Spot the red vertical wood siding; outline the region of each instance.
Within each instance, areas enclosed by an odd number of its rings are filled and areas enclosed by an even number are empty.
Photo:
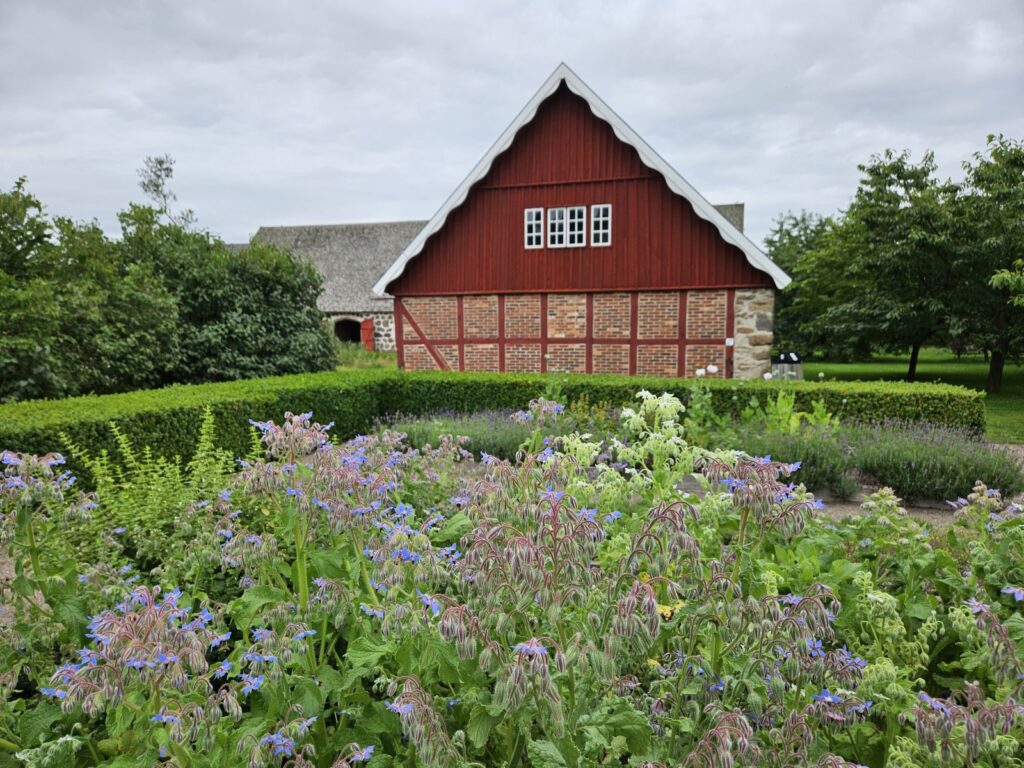
[[[634,149],[618,139],[609,125],[592,114],[585,101],[563,86],[541,105],[534,119],[520,131],[510,148],[497,158],[488,174],[471,190],[465,202],[459,206],[388,289],[395,296],[490,293],[607,291],[772,286],[770,276],[750,266],[739,249],[723,241],[716,227],[697,216],[689,202],[672,192],[659,174],[644,165]],[[612,246],[529,250],[524,247],[523,217],[525,208],[586,205],[589,244],[590,204],[612,204]]]

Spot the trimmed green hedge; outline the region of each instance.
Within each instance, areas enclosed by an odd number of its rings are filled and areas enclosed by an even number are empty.
[[[412,415],[438,411],[471,412],[489,408],[522,408],[552,381],[550,374],[404,373],[392,370],[366,370],[297,375],[49,401],[31,401],[0,406],[0,448],[40,454],[64,449],[60,433],[93,452],[116,449],[108,423],[115,421],[137,446],[147,445],[163,456],[190,457],[205,406],[211,408],[216,418],[218,445],[238,455],[245,455],[251,443],[250,419],[280,419],[283,413],[312,411],[319,422],[335,421],[332,433],[340,440],[370,430],[376,417],[399,412]],[[883,382],[773,382],[708,380],[717,410],[738,414],[754,397],[762,401],[782,387],[797,392],[797,407],[808,410],[813,399],[823,399],[829,410],[843,418],[866,421],[890,418],[962,427],[981,435],[984,430],[984,393],[950,385]],[[638,390],[670,391],[685,399],[690,382],[681,379],[590,375],[561,375],[562,391],[569,402],[587,394],[591,402],[629,403]],[[81,474],[83,468],[70,456],[70,467]]]
[[[739,380],[705,379],[711,389],[715,410],[723,413],[738,414],[756,397],[762,404],[782,387],[796,393],[796,408],[810,411],[813,400],[823,399],[829,411],[844,420],[875,421],[890,419],[961,427],[981,436],[985,428],[984,393],[952,385],[897,382],[839,382]],[[386,412],[424,413],[439,410],[465,412],[494,407],[522,407],[551,381],[551,376],[531,374],[456,374],[436,372],[398,374],[398,382]],[[657,393],[668,391],[686,400],[692,380],[671,377],[661,378],[594,375],[561,375],[562,390],[570,403],[586,393],[591,402],[607,401],[617,404],[633,401],[636,391],[644,389]]]

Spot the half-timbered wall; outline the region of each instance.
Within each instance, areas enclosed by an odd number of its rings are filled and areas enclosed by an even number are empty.
[[[738,322],[735,310],[763,312],[767,301],[767,316],[770,320],[772,293],[768,290],[738,292],[733,288],[685,291],[533,294],[409,297],[396,300],[395,306],[400,366],[408,370],[434,370],[541,372],[546,371],[681,376],[692,376],[698,368],[717,367],[712,376],[755,375],[767,364],[771,330],[756,337],[745,327],[763,321],[745,314]],[[737,327],[743,327],[742,338],[736,339]]]

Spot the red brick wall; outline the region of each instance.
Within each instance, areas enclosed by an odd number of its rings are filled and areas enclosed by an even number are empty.
[[[630,317],[631,295],[627,293],[607,293],[605,294],[594,294],[593,301],[593,337],[598,338],[630,338]]]
[[[733,348],[726,344],[736,322],[729,302],[734,302],[734,292],[728,289],[691,291],[500,295],[421,297],[396,300],[396,319],[400,335],[400,364],[407,370],[445,369],[475,371],[562,371],[675,376],[692,376],[697,369],[718,366],[717,377],[730,375]]]
[[[727,306],[726,291],[720,290],[712,291],[689,291],[687,295],[687,315],[686,322],[688,339],[703,339],[722,338],[726,336]]]

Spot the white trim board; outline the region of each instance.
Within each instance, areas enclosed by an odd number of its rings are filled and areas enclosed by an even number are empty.
[[[724,240],[740,249],[753,267],[768,274],[780,290],[792,282],[788,275],[701,195],[668,163],[659,155],[620,117],[565,63],[561,63],[529,101],[476,165],[419,233],[374,285],[373,292],[384,297],[389,284],[402,275],[407,264],[421,252],[428,238],[441,229],[450,213],[465,201],[473,185],[486,176],[496,158],[511,146],[519,130],[532,121],[542,102],[552,95],[563,81],[571,91],[586,101],[594,115],[608,123],[618,138],[635,149],[644,164],[664,177],[670,189],[690,202],[698,216],[716,226]]]

